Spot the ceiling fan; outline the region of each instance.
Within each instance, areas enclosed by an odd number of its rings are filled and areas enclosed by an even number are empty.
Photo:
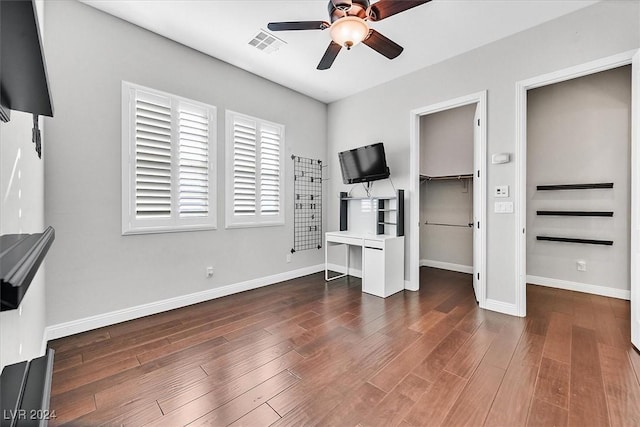
[[[380,0],[372,4],[367,0],[330,0],[328,6],[331,23],[324,21],[308,21],[272,22],[268,24],[268,29],[272,31],[315,30],[322,30],[329,29],[332,40],[316,69],[325,70],[330,68],[342,47],[349,49],[361,42],[368,46],[389,59],[394,59],[403,51],[402,47],[375,30],[369,27],[368,22],[380,21],[386,18],[431,1],[432,0]]]

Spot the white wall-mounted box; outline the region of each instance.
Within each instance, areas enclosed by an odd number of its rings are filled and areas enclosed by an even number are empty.
[[[510,154],[508,153],[497,153],[492,155],[492,164],[502,164],[509,163],[510,161]]]

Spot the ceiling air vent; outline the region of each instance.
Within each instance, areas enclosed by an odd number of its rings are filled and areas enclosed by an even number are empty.
[[[282,40],[267,32],[261,29],[258,33],[248,44],[266,53],[271,53],[276,51],[286,43]]]

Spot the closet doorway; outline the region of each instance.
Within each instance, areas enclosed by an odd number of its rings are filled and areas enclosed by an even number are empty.
[[[517,111],[518,140],[516,156],[519,180],[516,190],[518,204],[516,223],[518,233],[516,294],[518,315],[526,315],[526,282],[551,286],[631,300],[631,341],[638,347],[640,336],[637,298],[640,276],[638,265],[640,258],[640,156],[638,148],[639,109],[638,86],[640,75],[638,52],[632,51],[521,82],[517,84]],[[554,143],[554,156],[567,158],[561,171],[550,162],[548,169],[540,168],[537,162],[549,139],[559,139],[548,133],[556,128],[565,135]],[[540,117],[569,102],[568,98],[576,99],[571,111],[554,114],[554,123],[546,122],[540,127]],[[559,184],[589,184],[580,188],[558,188]],[[558,182],[539,182],[544,171],[549,179],[555,178]],[[576,139],[580,149],[571,149],[571,138]],[[561,179],[565,172],[575,179]],[[542,244],[548,245],[547,249],[539,249]]]
[[[486,268],[486,234],[485,230],[486,202],[485,166],[486,158],[486,91],[412,111],[411,160],[412,192],[415,201],[411,205],[411,224],[418,224],[418,232],[409,234],[410,248],[411,290],[419,289],[419,266],[428,266],[472,274],[474,293],[481,307],[485,306],[486,296],[485,276]]]

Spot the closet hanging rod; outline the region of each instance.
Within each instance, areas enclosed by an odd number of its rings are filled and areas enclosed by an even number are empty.
[[[454,180],[471,179],[473,178],[473,174],[466,174],[462,175],[456,175],[438,176],[434,176],[420,175],[420,179],[429,181],[434,180]]]
[[[427,222],[429,221],[425,222],[425,225],[446,226],[451,227],[456,227],[469,228],[473,227],[473,223],[463,224],[459,224],[441,223]]]

